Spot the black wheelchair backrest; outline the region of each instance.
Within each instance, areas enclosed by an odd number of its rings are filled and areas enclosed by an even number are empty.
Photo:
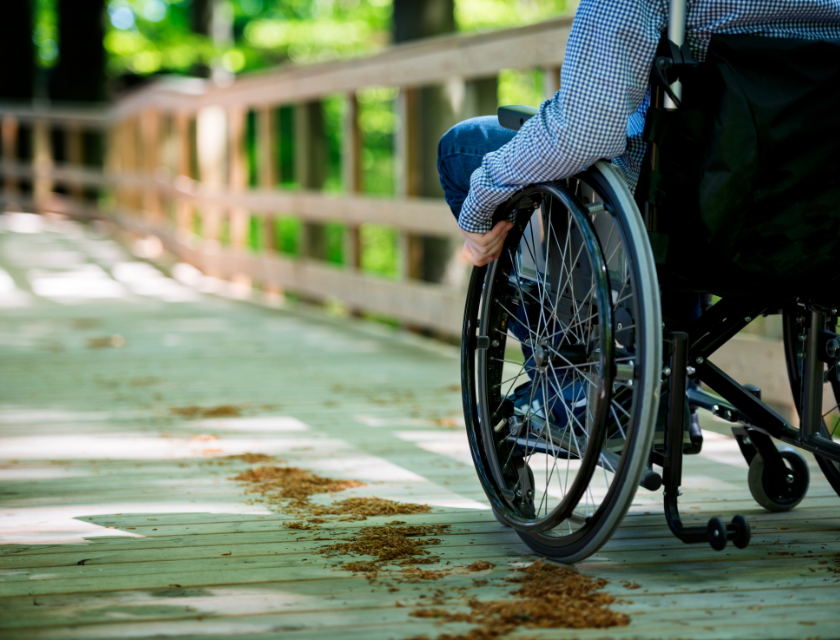
[[[811,41],[714,34],[704,63],[682,76],[683,100],[679,110],[649,109],[645,138],[657,145],[658,167],[646,160],[637,191],[637,201],[656,206],[657,231],[667,239],[667,251],[661,251],[656,260],[699,288],[721,294],[733,287],[737,290],[796,287],[799,292],[807,281],[819,287],[840,280],[840,113],[840,41]]]

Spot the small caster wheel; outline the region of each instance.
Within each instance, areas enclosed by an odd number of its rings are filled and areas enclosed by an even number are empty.
[[[758,454],[754,456],[750,465],[748,475],[748,484],[751,494],[758,504],[769,511],[780,512],[792,509],[800,503],[805,496],[809,485],[809,470],[805,458],[796,450],[789,448],[782,448],[779,452],[785,464],[785,468],[781,470],[772,469],[767,467],[763,458]]]
[[[707,531],[710,545],[714,550],[719,551],[723,550],[727,544],[727,528],[723,520],[717,517],[712,517],[708,524]]]
[[[737,532],[733,539],[733,543],[737,548],[742,549],[746,548],[749,544],[751,537],[751,528],[746,518],[742,515],[736,515],[731,522]]]

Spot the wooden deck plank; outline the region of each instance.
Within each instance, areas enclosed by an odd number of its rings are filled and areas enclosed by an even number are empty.
[[[536,559],[514,532],[494,521],[472,468],[460,421],[458,354],[454,348],[351,319],[335,319],[300,305],[272,309],[190,291],[186,302],[169,302],[136,292],[129,283],[111,278],[119,264],[136,262],[123,248],[83,227],[60,224],[36,234],[0,233],[0,267],[13,278],[21,306],[0,308],[0,542],[0,613],[0,636],[18,638],[267,638],[318,639],[335,636],[373,640],[466,631],[469,625],[439,624],[407,615],[442,588],[448,608],[463,606],[468,597],[504,598],[511,565]],[[753,543],[744,551],[684,545],[670,535],[662,515],[661,494],[640,493],[622,527],[601,551],[578,566],[584,574],[610,579],[607,591],[633,603],[617,605],[632,616],[630,627],[607,630],[545,630],[528,634],[546,638],[803,638],[836,636],[840,575],[833,572],[840,549],[838,498],[810,457],[812,481],[808,497],[794,512],[772,515],[755,506],[746,488],[746,467],[723,424],[711,421],[703,454],[686,459],[682,504],[685,520],[703,524],[711,515],[747,514],[753,527]],[[457,573],[423,584],[374,583],[337,568],[343,558],[323,558],[315,553],[324,542],[285,526],[293,517],[273,513],[229,479],[246,465],[216,465],[217,457],[249,451],[272,454],[290,464],[335,477],[359,479],[368,485],[340,495],[377,496],[432,505],[430,514],[397,517],[408,522],[451,524],[432,551],[447,568],[489,558],[497,568],[482,574]],[[99,280],[121,291],[118,297],[69,300],[43,294],[44,279],[59,274],[71,280],[97,270]],[[170,413],[174,407],[234,405],[242,416],[220,419],[187,419]],[[318,535],[339,540],[394,517],[325,524]],[[118,334],[124,346],[89,348]]]

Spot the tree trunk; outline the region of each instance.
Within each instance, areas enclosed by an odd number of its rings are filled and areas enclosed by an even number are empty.
[[[99,101],[104,100],[105,54],[103,43],[104,35],[104,0],[59,0],[57,8],[59,33],[59,61],[53,72],[51,86],[51,98],[55,100],[80,102]]]
[[[419,89],[419,114],[417,144],[412,152],[416,154],[413,160],[420,169],[420,178],[417,186],[418,192],[409,195],[432,197],[442,197],[443,193],[438,179],[436,159],[438,141],[445,132],[457,122],[457,115],[443,85],[436,85]],[[396,44],[455,31],[454,0],[393,0],[393,37]],[[415,277],[431,282],[440,282],[446,271],[447,265],[454,252],[453,242],[449,239],[433,237],[417,238],[422,254]]]
[[[4,62],[0,67],[0,98],[16,100],[31,100],[33,96],[35,67],[34,60],[34,50],[32,38],[32,8],[29,0],[17,0],[5,3],[3,17],[0,21],[0,57]]]

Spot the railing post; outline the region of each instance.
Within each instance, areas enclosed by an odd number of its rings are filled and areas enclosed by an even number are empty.
[[[246,113],[244,108],[238,106],[227,109],[228,131],[228,163],[229,173],[228,180],[230,191],[236,193],[244,190],[247,182],[247,173],[245,163],[245,127]],[[231,244],[238,250],[244,246],[247,237],[248,211],[240,208],[234,208],[230,215]]]
[[[81,170],[83,167],[83,132],[78,124],[72,123],[67,125],[65,132],[65,139],[67,163],[72,167]],[[72,184],[69,189],[70,196],[75,199],[80,200],[84,197],[84,189],[82,185],[78,184]]]
[[[247,174],[245,158],[246,120],[246,110],[241,105],[227,109],[228,139],[228,184],[230,192],[241,193],[247,185]],[[232,248],[235,253],[245,253],[250,223],[250,215],[248,210],[240,207],[234,207],[229,211],[230,231],[230,237]],[[251,287],[251,277],[245,273],[233,273],[231,280],[248,292]]]
[[[39,120],[34,123],[33,130],[33,167],[35,174],[33,185],[33,195],[37,206],[47,202],[52,194],[53,188],[52,178],[45,174],[53,169],[53,156],[50,135],[50,127],[48,122],[44,120]]]
[[[397,99],[397,113],[401,124],[396,137],[396,150],[398,183],[397,192],[398,199],[420,195],[421,186],[420,138],[419,105],[419,90],[412,87],[401,87]],[[423,253],[421,236],[402,230],[399,235],[400,269],[402,279],[417,279],[421,276]]]
[[[556,92],[560,89],[560,67],[545,67],[542,69],[543,73],[543,97],[545,101],[553,97]]]
[[[226,121],[224,108],[215,106],[201,108],[197,114],[196,135],[200,177],[203,195],[219,190],[224,185],[224,156],[226,144]],[[211,200],[203,200],[201,211],[202,243],[206,253],[218,248],[221,226],[221,209]],[[221,275],[217,256],[212,258],[205,255],[206,272],[210,275],[217,276]]]
[[[278,114],[275,108],[269,105],[263,105],[258,109],[256,121],[256,148],[258,185],[264,189],[274,189],[279,177],[279,160]],[[274,212],[264,211],[262,221],[264,242],[262,250],[267,253],[273,253],[276,249],[275,235],[276,233]],[[281,299],[283,294],[282,288],[276,282],[262,282],[262,289],[266,302],[273,303]]]
[[[346,194],[350,196],[360,193],[362,189],[361,172],[361,133],[358,120],[359,116],[359,107],[356,92],[349,92],[346,97],[347,105],[344,124],[343,147],[343,181]],[[351,224],[345,229],[344,240],[344,261],[347,266],[354,270],[361,267],[361,248],[360,229],[359,225]]]
[[[189,181],[191,169],[190,117],[185,113],[176,113],[173,122],[173,133],[175,137],[176,172],[176,184]],[[192,215],[193,209],[191,201],[185,197],[176,197],[176,231],[179,241],[184,242],[189,238],[192,231]]]
[[[260,186],[264,188],[273,188],[276,182],[277,174],[276,131],[276,120],[274,110],[269,106],[261,106],[257,113],[256,132],[258,180]]]
[[[124,154],[124,170],[127,170],[132,176],[136,177],[139,172],[138,151],[138,125],[137,118],[131,118],[125,122],[125,140],[123,144]],[[141,190],[136,184],[126,188],[127,196],[127,204],[132,211],[136,211],[140,208],[139,195]]]
[[[156,110],[148,110],[141,116],[141,133],[143,137],[143,150],[144,170],[146,181],[146,185],[143,191],[143,207],[149,214],[149,224],[158,225],[162,216],[160,197],[157,179],[157,171],[160,165],[160,113]],[[154,186],[148,185],[151,180]]]
[[[0,126],[0,136],[2,136],[2,158],[4,162],[13,163],[18,163],[18,137],[19,127],[17,119],[14,116],[3,116]],[[4,195],[7,200],[15,198],[19,193],[19,187],[17,179],[11,176],[7,175],[4,180]]]
[[[295,165],[296,177],[302,188],[309,190],[317,190],[322,188],[325,177],[325,170],[327,159],[322,106],[319,100],[296,105],[295,116]],[[325,237],[323,224],[304,222],[302,226],[303,230],[302,245],[302,256],[323,260],[325,252]]]

